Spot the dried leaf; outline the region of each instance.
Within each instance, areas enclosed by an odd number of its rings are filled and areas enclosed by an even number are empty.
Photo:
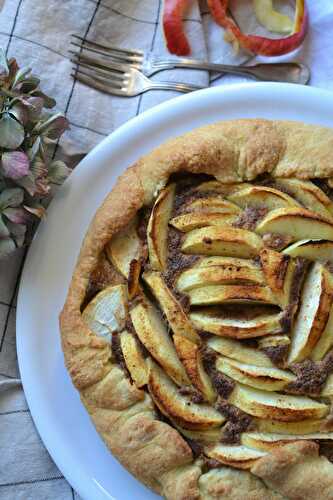
[[[4,113],[0,119],[0,147],[13,150],[18,148],[22,143],[24,139],[25,135],[24,127],[17,121],[8,113]]]
[[[5,239],[0,239],[0,259],[6,257],[16,250],[16,246],[14,242],[11,238],[3,238]]]
[[[29,93],[33,96],[41,97],[43,99],[44,103],[44,107],[49,109],[53,108],[56,104],[56,100],[48,96],[39,89]]]
[[[58,139],[69,127],[69,123],[65,116],[60,113],[57,113],[49,118],[44,122],[37,125],[35,129],[38,133],[46,136],[51,139]]]
[[[25,224],[29,222],[30,219],[31,221],[31,217],[27,212],[27,211],[22,208],[8,208],[3,210],[2,214],[8,219],[12,222],[16,224]]]
[[[49,167],[48,174],[48,178],[49,182],[51,182],[55,184],[62,184],[66,178],[67,178],[71,171],[66,165],[63,161],[58,160],[53,162],[52,162],[50,166]]]
[[[22,99],[23,104],[27,107],[28,116],[31,121],[37,121],[40,117],[44,105],[44,101],[42,97],[33,96],[26,99]]]
[[[28,123],[29,117],[28,111],[24,105],[22,103],[18,102],[18,103],[11,107],[9,111],[10,115],[13,117],[23,125],[25,125]]]
[[[45,208],[41,205],[36,206],[32,207],[24,205],[24,207],[27,211],[41,219],[45,217],[46,213],[46,212]]]
[[[18,179],[28,175],[30,162],[28,156],[24,152],[20,151],[9,152],[3,153],[2,158],[1,156],[2,168],[5,176],[12,179]]]
[[[30,173],[26,176],[16,180],[16,184],[17,184],[25,189],[30,195],[30,196],[34,196],[35,195],[37,190],[35,182],[35,179],[31,171]]]
[[[12,87],[14,88],[25,79],[29,76],[31,72],[31,68],[27,67],[23,67],[18,70],[13,81],[13,83]]]
[[[16,207],[20,205],[23,201],[24,197],[24,191],[20,188],[9,188],[7,189],[6,189],[0,193],[0,208],[1,210],[5,209],[9,207]]]

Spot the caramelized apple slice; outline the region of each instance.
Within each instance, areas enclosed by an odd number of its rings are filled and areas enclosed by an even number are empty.
[[[199,229],[193,230],[186,235],[182,246],[182,251],[188,254],[218,255],[245,258],[251,258],[257,256],[262,246],[262,241],[257,235],[250,231],[244,229],[216,227],[206,227]]]
[[[214,402],[216,398],[216,395],[209,377],[203,367],[200,353],[199,346],[183,336],[175,335],[173,340],[179,357],[192,383],[204,397],[209,402]]]
[[[269,314],[262,314],[252,319],[250,319],[239,317],[231,317],[228,315],[224,315],[223,312],[209,309],[204,309],[199,312],[194,312],[190,313],[190,317],[195,327],[206,332],[225,337],[230,337],[238,339],[258,337],[270,334],[280,333],[282,331],[282,327],[281,323],[282,317],[280,313],[268,315]]]
[[[253,365],[260,367],[273,368],[274,366],[270,359],[263,353],[259,352],[257,349],[249,347],[245,345],[241,342],[236,340],[220,337],[213,337],[207,341],[207,345],[216,352],[240,362]]]
[[[223,357],[219,357],[216,362],[216,368],[221,372],[233,379],[241,383],[249,386],[267,391],[278,391],[283,390],[283,388],[296,379],[295,375],[290,372],[276,368],[259,367],[253,365],[240,363],[240,362]]]
[[[266,248],[260,251],[260,259],[266,281],[273,294],[277,299],[279,305],[284,308],[289,304],[290,300],[292,285],[294,280],[296,268],[296,262],[287,256],[273,250],[272,250]]]
[[[265,218],[261,220],[257,226],[256,231],[259,234],[272,233],[276,233],[290,236],[294,241],[306,238],[311,239],[324,239],[333,240],[333,220],[320,215],[316,213],[303,208],[282,208],[271,211]]]
[[[207,226],[219,226],[230,225],[237,219],[237,215],[233,214],[226,213],[194,212],[190,212],[177,216],[170,220],[170,224],[174,227],[180,231],[184,232],[188,232],[192,230],[197,228],[201,228]]]
[[[319,263],[315,263],[308,273],[302,290],[300,307],[291,333],[291,347],[289,352],[288,361],[290,363],[298,362],[303,360],[310,355],[324,330],[328,320],[332,299],[333,290],[331,274]]]
[[[206,257],[202,257],[197,261],[193,267],[205,267],[216,266],[231,267],[233,268],[238,267],[245,268],[251,270],[256,271],[260,268],[258,264],[252,260],[225,256],[210,256]]]
[[[329,197],[318,187],[310,181],[306,181],[298,179],[284,179],[280,178],[276,180],[280,186],[287,189],[297,200],[301,202],[304,207],[312,211],[316,212],[325,217],[329,217],[333,215],[333,204]]]
[[[252,303],[275,304],[277,303],[276,299],[273,295],[269,287],[256,285],[211,285],[193,289],[188,292],[191,306],[200,305],[211,305],[227,303]]]
[[[283,346],[289,347],[290,343],[291,343],[290,338],[286,335],[269,335],[258,339],[258,347],[261,349],[269,348],[274,347],[285,347]]]
[[[263,451],[271,451],[280,446],[285,444],[289,442],[300,440],[333,440],[333,433],[317,433],[293,435],[283,434],[265,433],[261,433],[251,432],[249,433],[243,433],[241,436],[241,443],[246,446],[257,449]]]
[[[321,418],[327,415],[329,409],[327,405],[318,402],[306,397],[287,395],[250,388],[247,386],[237,384],[229,398],[229,403],[233,404],[242,410],[251,415],[261,418],[272,418],[279,421],[292,422],[301,421],[308,418]]]
[[[328,320],[324,329],[320,337],[311,354],[311,358],[315,361],[321,360],[333,345],[333,305],[331,305]]]
[[[308,434],[321,431],[323,429],[325,421],[324,419],[307,419],[302,421],[294,422],[283,422],[275,420],[265,419],[256,419],[255,423],[257,428],[258,432],[268,433],[297,435]]]
[[[180,394],[176,385],[172,382],[158,365],[149,359],[149,381],[148,385],[149,391],[155,403],[163,414],[180,426],[187,429],[200,430],[209,429],[221,426],[225,419],[219,412],[209,405],[193,403],[190,398]]]
[[[240,212],[240,208],[235,204],[223,199],[222,197],[217,195],[198,198],[192,201],[185,205],[186,211],[195,211],[216,213],[229,214],[236,214]]]
[[[264,207],[270,210],[273,210],[279,208],[285,208],[293,206],[299,206],[299,204],[290,196],[276,189],[263,186],[250,186],[234,193],[228,197],[228,199],[243,208],[250,207]]]
[[[130,300],[134,298],[140,291],[140,282],[139,284],[141,269],[141,262],[135,259],[131,261],[129,269],[128,280],[128,296]]]
[[[137,218],[135,218],[127,227],[116,234],[106,246],[105,250],[108,257],[117,270],[127,278],[129,274],[130,266],[131,262],[134,260],[140,261],[143,252],[142,243],[136,231],[137,223]]]
[[[283,253],[290,256],[294,258],[299,257],[305,258],[314,261],[329,261],[333,262],[333,241],[325,240],[300,240],[283,250]]]
[[[214,443],[220,441],[221,437],[221,428],[217,428],[200,430],[191,430],[185,429],[175,424],[175,426],[179,432],[185,436],[185,437],[198,442],[203,443]]]
[[[110,286],[98,293],[91,302],[87,305],[82,314],[82,319],[95,334],[104,338],[109,342],[111,341],[112,332],[124,329],[127,313],[127,293],[125,285],[117,285],[115,286]]]
[[[164,323],[154,307],[146,299],[138,304],[129,312],[136,332],[139,338],[142,343],[150,353],[160,364],[174,381],[180,385],[189,384],[189,380],[184,369],[178,357],[173,343]]]
[[[178,289],[182,292],[186,292],[195,288],[218,284],[223,285],[235,284],[239,283],[246,284],[264,284],[264,277],[259,267],[238,266],[230,264],[226,265],[203,267],[197,267],[184,271],[179,277],[176,283]]]
[[[322,391],[321,394],[322,397],[330,397],[330,399],[333,395],[333,374],[330,374],[327,379]]]
[[[140,388],[148,383],[148,370],[143,356],[139,346],[136,340],[132,334],[124,329],[120,336],[121,347],[123,355],[125,360],[126,366],[136,386]]]
[[[175,334],[185,337],[196,343],[200,343],[200,338],[196,332],[184,311],[180,303],[176,299],[166,284],[160,273],[156,272],[145,272],[143,278],[150,288],[154,296],[158,301],[163,312],[164,313],[171,328]]]
[[[245,183],[234,183],[226,184],[215,180],[204,182],[194,189],[197,192],[209,192],[213,191],[213,192],[221,194],[222,196],[226,196],[231,194],[234,192],[244,188],[252,185]]]
[[[167,246],[168,232],[168,225],[172,210],[175,192],[175,185],[171,183],[168,187],[161,191],[152,210],[147,229],[147,238],[149,253],[150,263],[153,269],[162,271],[165,270],[166,266],[168,250]]]
[[[266,453],[246,447],[241,445],[237,446],[233,445],[228,445],[218,444],[212,447],[205,447],[204,452],[207,456],[227,465],[241,469],[249,469],[254,465],[255,461],[264,456]]]

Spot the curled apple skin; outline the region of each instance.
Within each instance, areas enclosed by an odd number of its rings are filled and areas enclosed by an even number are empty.
[[[272,39],[265,37],[254,35],[248,35],[244,34],[232,19],[228,16],[227,11],[229,0],[207,0],[208,5],[211,13],[216,22],[230,33],[239,43],[243,48],[254,54],[268,56],[277,56],[286,54],[297,48],[303,41],[307,32],[308,22],[308,15],[305,0],[296,0],[296,7],[294,27],[294,32],[287,37],[278,39]]]
[[[163,21],[163,28],[167,46],[170,53],[180,56],[185,56],[190,54],[190,46],[184,32],[183,25],[183,16],[185,12],[192,0],[164,0]]]

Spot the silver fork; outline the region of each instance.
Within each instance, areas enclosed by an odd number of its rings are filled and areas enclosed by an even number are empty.
[[[89,86],[109,94],[128,97],[136,96],[150,90],[172,90],[186,93],[204,88],[195,85],[173,82],[153,82],[136,68],[115,62],[102,66],[97,66],[89,63],[89,57],[83,61],[79,61],[73,69],[72,77]]]
[[[141,51],[133,49],[123,49],[118,47],[103,45],[83,38],[77,35],[73,34],[71,44],[79,48],[80,52],[76,53],[78,59],[82,59],[86,51],[99,56],[91,58],[100,63],[109,60],[123,64],[127,64],[143,72],[146,76],[150,76],[162,70],[178,68],[188,68],[241,75],[246,76],[262,81],[272,81],[306,84],[310,81],[310,70],[305,64],[297,62],[293,62],[266,64],[259,64],[251,66],[238,65],[238,66],[210,63],[198,60],[185,58],[165,59],[158,58],[151,55],[146,55]]]

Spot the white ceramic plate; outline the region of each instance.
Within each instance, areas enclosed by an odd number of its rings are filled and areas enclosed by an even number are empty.
[[[48,211],[47,222],[41,224],[36,237],[30,249],[23,274],[19,293],[17,316],[17,343],[19,364],[25,392],[34,420],[42,439],[59,468],[78,493],[86,500],[146,500],[158,498],[132,477],[110,454],[94,428],[75,391],[65,370],[59,338],[58,315],[62,307],[83,236],[95,211],[124,169],[144,154],[167,139],[199,126],[221,120],[252,117],[296,120],[333,127],[333,95],[318,89],[291,85],[250,83],[241,85],[209,89],[182,96],[157,107],[128,122],[107,138],[86,157],[75,170],[53,201]]]

